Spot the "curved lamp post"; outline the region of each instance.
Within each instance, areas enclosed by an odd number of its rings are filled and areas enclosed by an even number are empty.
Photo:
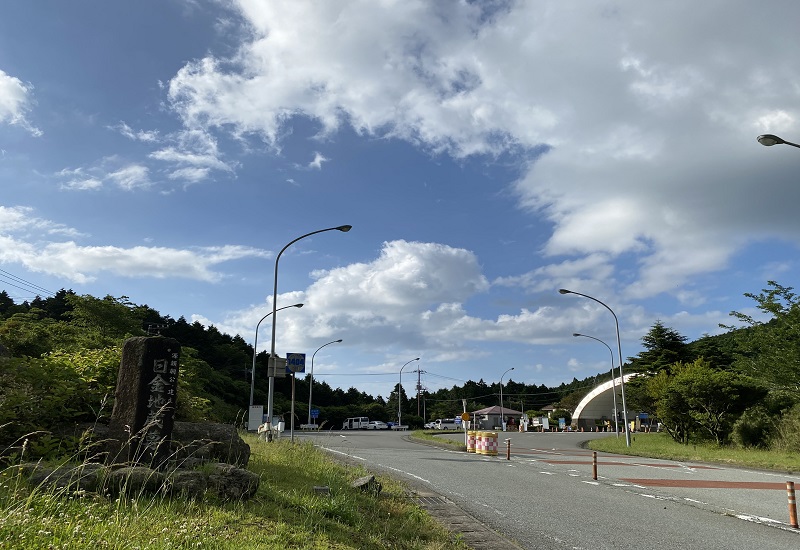
[[[311,369],[309,390],[309,394],[308,417],[307,424],[311,424],[311,417],[312,397],[313,383],[314,361],[314,357],[318,351],[324,347],[334,343],[340,343],[344,340],[339,339],[334,341],[329,342],[321,346],[312,354],[311,365]]]
[[[779,144],[784,144],[800,148],[800,144],[798,144],[784,140],[776,135],[770,134],[765,134],[757,137],[757,141],[761,144],[765,146],[771,146]]]
[[[249,404],[252,408],[254,401],[254,375],[256,363],[257,349],[258,332],[261,322],[265,320],[268,316],[272,315],[273,311],[270,311],[259,320],[255,329],[254,348],[252,365],[251,376],[251,383]],[[299,303],[279,308],[275,311],[278,311],[292,307],[299,308],[303,307],[304,303]]]
[[[573,333],[573,337],[584,337],[592,339],[597,341],[601,343],[606,346],[609,350],[611,357],[611,371],[613,392],[614,412],[614,420],[615,430],[617,438],[619,437],[618,424],[618,417],[616,397],[616,386],[614,373],[614,369],[613,352],[608,344],[601,340],[595,337],[583,334],[577,333]]]
[[[405,367],[413,361],[417,361],[421,358],[418,357],[407,362],[401,367],[400,372],[400,377],[398,387],[398,427],[402,425],[401,418],[402,391],[402,372]]]
[[[283,253],[289,246],[302,239],[319,233],[336,230],[343,232],[347,232],[353,227],[350,225],[343,225],[341,226],[333,227],[315,231],[305,234],[291,241],[283,247],[276,257],[274,271],[273,306],[271,344],[269,361],[270,365],[274,365],[276,356],[275,352],[276,330],[275,317],[278,282],[278,266],[280,258]],[[273,412],[274,390],[274,368],[273,372],[269,372],[268,410],[267,410],[269,426],[272,427]]]
[[[500,381],[500,415],[501,425],[502,431],[506,431],[505,427],[503,405],[503,377],[509,372],[516,369],[513,367],[504,372],[501,376]]]
[[[601,301],[591,296],[577,292],[565,289],[559,289],[559,294],[575,294],[592,300],[598,303],[607,309],[612,315],[615,321],[618,349],[619,369],[621,385],[622,406],[623,410],[623,417],[625,424],[624,428],[626,439],[626,446],[631,447],[630,428],[628,424],[624,385],[624,379],[622,365],[622,360],[619,325],[617,316],[611,308]]]

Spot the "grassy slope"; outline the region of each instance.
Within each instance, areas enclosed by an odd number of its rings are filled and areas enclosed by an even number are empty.
[[[409,499],[403,486],[391,479],[379,478],[384,488],[378,497],[350,488],[349,481],[366,474],[362,469],[338,464],[308,444],[292,444],[285,440],[268,444],[245,435],[253,451],[248,469],[261,475],[261,484],[255,498],[244,502],[220,503],[165,500],[159,498],[113,499],[91,494],[81,498],[33,490],[15,476],[14,467],[0,471],[0,548],[53,549],[236,549],[425,549],[448,550],[464,547]],[[315,495],[313,486],[330,486],[330,495]]]

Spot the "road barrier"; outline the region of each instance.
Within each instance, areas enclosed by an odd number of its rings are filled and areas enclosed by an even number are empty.
[[[484,452],[483,454],[491,456],[497,456],[498,452],[498,432],[484,432]]]
[[[592,470],[592,474],[593,480],[597,480],[598,479],[597,468],[597,452],[593,450],[592,457],[592,463],[593,467]]]
[[[475,450],[476,454],[484,455],[486,446],[485,436],[486,432],[476,431],[475,434]]]
[[[476,453],[476,431],[467,431],[467,440],[466,449],[468,453]]]
[[[797,508],[796,503],[794,482],[788,480],[786,483],[788,499],[788,503],[790,518],[790,523],[791,527],[795,528],[799,527],[798,523]]]

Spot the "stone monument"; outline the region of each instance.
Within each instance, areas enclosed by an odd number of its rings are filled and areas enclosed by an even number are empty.
[[[113,463],[131,463],[145,465],[152,468],[164,468],[169,455],[177,397],[177,382],[181,346],[175,339],[158,336],[130,338],[123,343],[122,355],[115,395],[115,400],[109,427],[110,442],[108,460]]]

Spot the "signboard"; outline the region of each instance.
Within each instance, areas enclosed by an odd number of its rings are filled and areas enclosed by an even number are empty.
[[[277,356],[275,357],[270,357],[268,367],[268,376],[278,378],[285,378],[287,371],[286,366],[287,360],[283,358]]]
[[[470,413],[466,412],[465,412],[461,414],[460,418],[464,421],[469,421],[470,419]]]
[[[311,418],[316,419],[319,417],[319,410],[314,408],[312,408],[311,411]]]
[[[249,410],[248,423],[248,431],[257,431],[258,427],[264,422],[263,405],[252,405]]]
[[[286,374],[297,373],[305,373],[305,357],[306,357],[304,353],[287,353],[286,364]]]

